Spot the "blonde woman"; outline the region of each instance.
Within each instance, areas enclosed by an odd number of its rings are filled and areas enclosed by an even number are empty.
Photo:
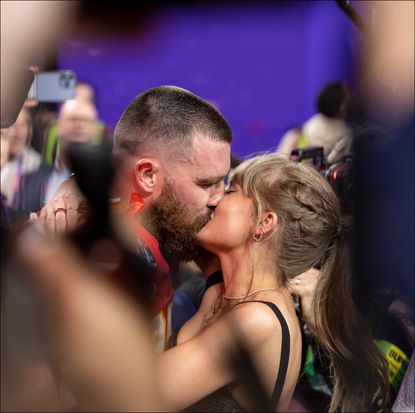
[[[226,196],[216,208],[211,220],[199,233],[198,237],[201,245],[219,257],[223,275],[223,286],[214,293],[207,294],[197,314],[183,326],[178,335],[178,346],[160,355],[161,392],[168,407],[178,411],[203,398],[205,403],[216,399],[227,399],[227,408],[252,410],[256,408],[246,396],[239,379],[228,361],[242,342],[250,357],[269,398],[273,411],[285,411],[289,405],[299,375],[301,359],[301,335],[291,295],[288,289],[290,280],[309,269],[324,258],[315,303],[316,334],[329,353],[332,361],[334,386],[330,411],[364,411],[370,407],[381,390],[386,401],[387,378],[381,356],[374,347],[369,334],[362,330],[362,321],[352,301],[346,263],[344,259],[345,249],[339,203],[332,189],[314,169],[269,155],[264,155],[245,161],[234,171]]]

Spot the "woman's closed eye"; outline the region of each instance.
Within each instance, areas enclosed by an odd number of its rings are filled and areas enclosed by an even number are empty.
[[[225,196],[230,194],[236,192],[236,190],[232,188],[227,188],[225,191]]]

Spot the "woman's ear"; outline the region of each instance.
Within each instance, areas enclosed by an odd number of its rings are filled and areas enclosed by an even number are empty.
[[[266,212],[262,214],[262,219],[260,225],[265,235],[273,231],[272,230],[276,227],[278,219],[276,213],[274,212]]]
[[[264,236],[271,233],[276,226],[278,221],[277,216],[274,212],[267,212],[262,214],[262,219],[256,229],[253,235],[253,237],[254,241],[258,242],[262,240]]]
[[[137,186],[138,191],[140,195],[145,197],[153,194],[159,186],[161,178],[161,171],[160,164],[157,160],[148,158],[142,158],[135,162],[134,173],[135,179]]]

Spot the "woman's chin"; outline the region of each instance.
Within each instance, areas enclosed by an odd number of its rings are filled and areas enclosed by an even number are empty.
[[[207,235],[205,230],[204,229],[205,227],[201,229],[197,235],[197,241],[199,245],[205,249],[210,251],[211,244],[213,244],[209,241],[211,241]]]

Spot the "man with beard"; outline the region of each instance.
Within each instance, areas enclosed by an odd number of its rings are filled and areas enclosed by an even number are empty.
[[[115,129],[113,154],[119,167],[113,194],[119,209],[123,210],[131,220],[136,235],[137,251],[156,267],[155,282],[157,293],[154,305],[157,345],[157,350],[163,350],[171,333],[171,311],[173,295],[171,277],[178,268],[179,261],[193,258],[198,249],[196,234],[209,220],[214,209],[224,194],[224,180],[230,168],[230,145],[232,138],[231,129],[222,115],[206,101],[186,90],[171,86],[160,86],[148,90],[134,98],[121,117]],[[74,182],[68,181],[58,192],[54,199],[45,206],[40,215],[49,233],[70,231],[76,224],[80,199],[74,192]]]

